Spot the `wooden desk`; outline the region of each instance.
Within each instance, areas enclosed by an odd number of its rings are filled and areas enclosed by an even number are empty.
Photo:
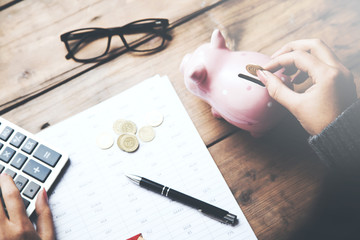
[[[360,64],[360,2],[356,0],[341,1],[331,0],[284,1],[280,0],[228,0],[175,28],[171,32],[173,39],[164,50],[153,55],[143,56],[127,53],[105,64],[81,64],[64,58],[66,51],[59,37],[64,32],[84,27],[110,27],[123,25],[134,20],[152,17],[168,18],[171,22],[216,2],[209,0],[156,1],[140,0],[92,0],[79,2],[70,0],[54,1],[43,0],[33,1],[13,1],[5,0],[0,2],[0,33],[0,70],[1,84],[0,111],[2,116],[34,133],[45,127],[56,123],[113,96],[143,80],[156,74],[169,76],[177,92],[219,168],[259,239],[287,239],[311,215],[323,181],[325,169],[307,145],[307,135],[290,115],[276,128],[260,139],[254,139],[247,133],[232,126],[226,122],[212,117],[209,106],[192,95],[185,88],[182,75],[178,69],[183,56],[188,52],[192,52],[201,44],[209,41],[213,28],[219,28],[223,33],[230,49],[258,51],[270,55],[284,44],[294,39],[321,38],[334,50],[341,60],[354,74],[359,94]]]

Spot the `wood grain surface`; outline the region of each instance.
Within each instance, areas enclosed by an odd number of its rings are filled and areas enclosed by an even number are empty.
[[[0,112],[3,117],[34,133],[38,132],[43,128],[61,121],[103,101],[156,74],[168,76],[187,111],[259,239],[288,239],[311,216],[326,174],[326,169],[307,145],[307,134],[290,114],[274,129],[261,139],[254,139],[246,132],[236,128],[223,120],[214,118],[208,105],[189,93],[185,87],[179,68],[183,56],[193,51],[201,44],[209,41],[213,29],[217,28],[221,30],[230,49],[256,51],[270,55],[287,42],[298,39],[313,38],[321,39],[332,48],[344,65],[352,71],[357,85],[357,92],[360,93],[360,0],[305,0],[301,1],[289,0],[235,0],[221,1],[218,5],[187,21],[171,30],[172,39],[164,50],[154,54],[144,56],[126,52],[111,61],[101,64],[84,64],[65,59],[66,50],[59,37],[63,32],[85,27],[109,27],[120,26],[138,19],[160,17],[169,19],[170,23],[217,2],[208,0],[158,1],[138,0],[105,0],[71,1],[39,0],[35,1],[21,1],[0,11],[0,74],[1,80]],[[299,91],[306,89],[308,82],[296,87]]]

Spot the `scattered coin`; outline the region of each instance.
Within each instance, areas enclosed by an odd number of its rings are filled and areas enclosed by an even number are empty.
[[[122,134],[121,129],[121,127],[123,123],[123,122],[127,121],[124,119],[120,119],[116,120],[113,124],[113,129],[115,133],[119,135]]]
[[[123,119],[118,119],[120,120],[116,120],[113,125],[113,130],[119,135],[125,133],[127,133],[136,134],[137,130],[137,128],[136,124],[131,121]]]
[[[107,149],[113,146],[114,140],[112,134],[107,132],[103,132],[97,136],[96,143],[99,148],[103,149]]]
[[[118,137],[117,144],[120,149],[127,152],[133,152],[137,150],[139,146],[139,143],[136,136],[132,134],[126,133],[127,134],[123,134]]]
[[[124,122],[121,127],[123,133],[129,133],[136,134],[137,130],[137,127],[135,123],[131,121],[128,120]]]
[[[125,119],[120,119],[116,120],[113,124],[113,129],[115,133],[119,135],[117,142],[118,147],[122,150],[128,152],[132,152],[136,151],[139,147],[139,142],[137,136],[144,142],[148,142],[152,141],[155,137],[155,129],[152,127],[156,127],[162,124],[164,117],[160,111],[155,110],[146,114],[146,120],[149,125],[143,126],[137,131],[137,127],[135,123],[129,120]],[[111,133],[103,133],[98,136],[96,141],[98,146],[102,149],[107,149],[111,147],[114,143],[113,137]],[[138,136],[135,135],[138,131]]]
[[[249,64],[246,66],[246,70],[251,74],[255,76],[257,76],[256,71],[259,70],[263,70],[263,69],[262,67],[258,65]]]
[[[139,129],[138,134],[139,138],[144,142],[149,142],[153,140],[155,136],[155,131],[153,127],[151,126],[144,126]]]
[[[121,134],[118,138],[117,140],[117,144],[120,149],[124,151],[125,151],[123,147],[120,143],[121,143],[121,138],[125,136],[125,134]]]
[[[160,111],[156,110],[153,111],[148,113],[147,112],[145,119],[146,117],[146,122],[150,125],[154,127],[156,127],[162,124],[164,118],[162,113]]]

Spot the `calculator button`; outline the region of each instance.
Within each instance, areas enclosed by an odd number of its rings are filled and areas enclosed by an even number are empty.
[[[0,142],[0,151],[3,146],[2,142],[1,144]]]
[[[25,189],[23,193],[25,196],[31,199],[33,199],[37,193],[39,191],[40,187],[39,185],[33,182],[30,182],[28,186]]]
[[[61,157],[61,155],[53,150],[43,145],[40,145],[37,149],[34,154],[34,157],[53,167],[55,166],[58,161]]]
[[[15,172],[10,169],[6,169],[4,173],[5,173],[10,176],[14,179],[15,175],[16,177],[16,172]]]
[[[20,192],[21,192],[23,188],[24,188],[28,181],[29,180],[21,175],[18,175],[15,180],[16,181],[14,181],[16,185]]]
[[[33,160],[29,160],[29,161],[25,166],[23,170],[23,172],[24,172],[38,180],[42,182],[44,182],[51,172],[51,170],[43,165],[38,163]]]
[[[22,144],[26,137],[25,135],[19,132],[17,132],[12,139],[10,143],[12,145],[15,147],[19,148],[21,144]]]
[[[7,141],[10,136],[14,131],[13,129],[7,126],[2,132],[0,135],[0,139],[4,140],[2,141]]]
[[[22,169],[21,168],[24,164],[28,158],[22,154],[21,153],[17,153],[13,160],[12,159],[11,166],[12,166],[18,169]]]
[[[22,148],[22,151],[27,152],[25,153],[31,154],[37,145],[39,143],[34,140],[30,138],[29,138],[26,142]]]
[[[0,164],[0,173],[2,173],[2,171],[3,171],[5,167]]]
[[[0,160],[1,160],[7,163],[9,162],[15,153],[15,150],[11,149],[13,148],[7,147],[6,147],[0,155]]]
[[[23,198],[22,199],[24,203],[25,209],[27,209],[27,208],[30,204],[31,203],[27,200]]]

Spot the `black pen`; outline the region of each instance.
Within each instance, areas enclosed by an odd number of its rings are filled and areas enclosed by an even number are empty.
[[[203,213],[213,218],[218,220],[223,223],[234,225],[236,225],[238,221],[237,220],[237,216],[228,212],[228,211],[224,210],[192,197],[160,184],[157,183],[145,178],[135,175],[126,175],[128,178],[138,185],[154,192],[170,198],[171,199],[182,203],[189,206],[197,209]]]

